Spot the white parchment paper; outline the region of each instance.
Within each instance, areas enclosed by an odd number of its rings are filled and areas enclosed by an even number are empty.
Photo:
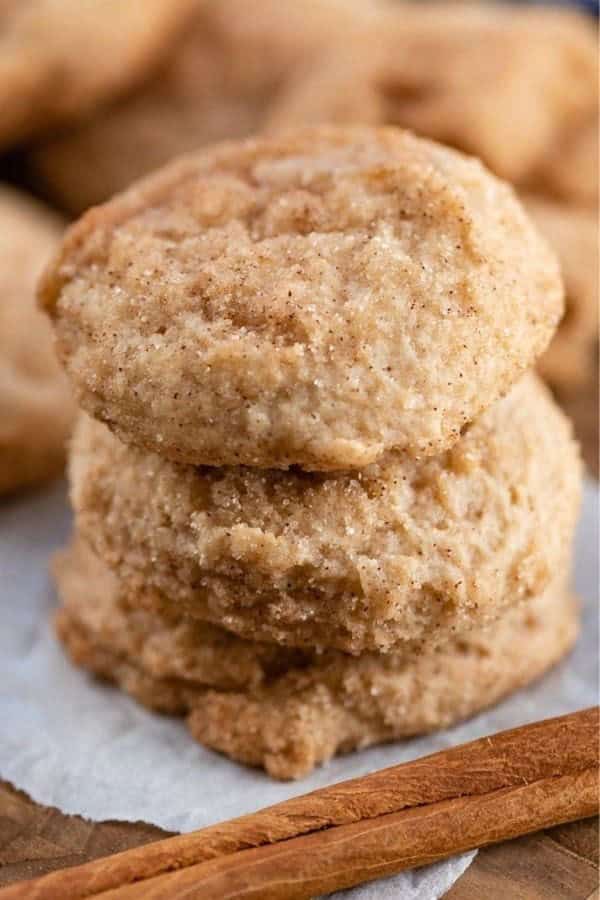
[[[360,752],[335,760],[299,783],[279,783],[200,747],[191,739],[180,722],[148,713],[115,689],[98,684],[68,664],[52,634],[48,621],[55,600],[46,569],[49,554],[66,540],[71,522],[63,484],[0,505],[0,776],[27,792],[36,801],[93,819],[143,820],[174,831],[187,831],[246,813],[329,783],[356,776],[496,731],[597,703],[598,623],[596,602],[598,581],[598,490],[591,482],[587,483],[577,541],[575,585],[584,602],[584,625],[578,646],[568,660],[535,685],[467,723],[437,735]],[[455,859],[336,895],[340,897],[415,900],[438,900],[470,863],[473,853]]]

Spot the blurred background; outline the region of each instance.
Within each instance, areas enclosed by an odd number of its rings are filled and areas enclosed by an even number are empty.
[[[530,213],[560,257],[567,293],[567,310],[555,340],[540,363],[540,371],[575,422],[590,468],[597,473],[598,243],[598,100],[597,3],[591,0],[565,5],[367,0],[132,0],[127,4],[95,0],[0,0],[0,178],[53,210],[66,223],[176,155],[222,140],[322,121],[382,123],[402,126],[480,157],[496,174],[512,183]]]

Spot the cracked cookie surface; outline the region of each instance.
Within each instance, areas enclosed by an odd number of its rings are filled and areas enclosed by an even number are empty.
[[[441,642],[450,631],[459,634],[498,617],[506,604],[541,594],[559,566],[566,568],[579,502],[580,462],[569,424],[539,380],[529,374],[508,396],[478,418],[451,450],[438,457],[414,460],[395,452],[360,472],[328,473],[182,466],[121,443],[104,425],[84,417],[76,428],[71,455],[71,495],[79,530],[134,594],[141,592],[159,607],[176,603],[194,617],[217,623],[248,638],[305,646],[334,646],[350,652]]]
[[[201,743],[242,762],[265,768],[274,778],[300,778],[336,754],[445,727],[471,715],[538,677],[570,649],[579,630],[576,604],[566,592],[560,578],[546,593],[514,609],[486,631],[473,632],[462,640],[454,640],[442,651],[415,655],[369,653],[357,658],[333,650],[322,654],[246,642],[218,628],[183,620],[174,613],[160,615],[136,607],[137,598],[124,599],[118,581],[80,541],[57,560],[56,575],[62,602],[56,621],[58,635],[75,664],[115,683],[147,707],[171,714],[186,715],[191,734]]]
[[[81,405],[124,439],[183,463],[334,470],[364,467],[395,447],[412,455],[440,453],[456,441],[462,429],[511,386],[547,345],[561,315],[563,300],[557,261],[529,221],[511,189],[491,175],[476,161],[397,129],[356,127],[303,129],[287,136],[225,143],[178,160],[105,205],[91,210],[69,231],[59,254],[47,271],[40,294],[55,323],[59,349]]]

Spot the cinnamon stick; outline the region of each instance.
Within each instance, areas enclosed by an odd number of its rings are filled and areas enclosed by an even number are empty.
[[[507,731],[293,799],[239,819],[158,842],[0,890],[0,900],[102,897],[145,898],[172,897],[184,890],[186,898],[262,898],[272,900],[310,897],[421,865],[469,849],[597,813],[598,804],[599,751],[598,744],[598,707]]]
[[[598,770],[589,769],[579,775],[548,779],[479,796],[465,797],[410,809],[278,843],[239,852],[101,894],[103,900],[154,900],[183,896],[189,900],[304,900],[433,862],[459,852],[510,838],[558,823],[593,814],[598,807]]]

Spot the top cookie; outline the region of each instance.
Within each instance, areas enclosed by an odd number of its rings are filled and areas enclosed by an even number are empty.
[[[129,0],[125,4],[109,0],[80,1],[76,0],[0,0],[0,146],[4,147],[63,121],[87,112],[100,102],[119,93],[144,76],[168,46],[189,12],[192,0]]]
[[[314,470],[347,469],[368,465],[392,447],[428,456],[453,445],[462,428],[508,388],[545,348],[562,313],[562,290],[557,262],[527,218],[511,189],[486,172],[479,162],[394,129],[320,127],[275,138],[223,144],[175,162],[106,205],[90,211],[71,230],[41,284],[41,298],[55,322],[59,350],[83,407],[125,439],[184,463],[287,468],[291,464]]]

